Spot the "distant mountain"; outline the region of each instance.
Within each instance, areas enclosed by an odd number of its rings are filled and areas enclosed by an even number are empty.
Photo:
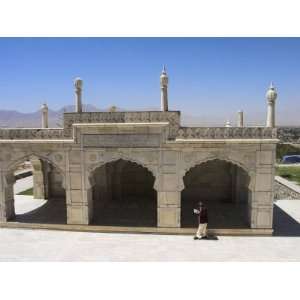
[[[0,110],[0,127],[5,128],[16,128],[20,127],[25,128],[35,128],[41,126],[41,111],[38,111],[30,113],[22,113],[17,111],[11,110]],[[49,109],[48,120],[49,118],[49,127],[53,128],[58,127],[62,127],[63,123],[63,112],[75,112],[75,105],[68,105],[56,111]],[[83,106],[83,111],[102,111],[94,106],[89,104]]]
[[[0,127],[5,128],[16,128],[20,127],[27,128],[36,128],[41,127],[41,112],[39,111],[28,113],[23,113],[13,110],[0,110]],[[182,126],[223,126],[227,120],[221,116],[215,116],[205,115],[195,116],[183,113],[181,113],[181,122]],[[63,112],[75,112],[75,105],[67,105],[56,111],[49,109],[49,127],[55,128],[56,127],[63,127]],[[246,124],[249,126],[264,126],[265,120],[264,114],[249,115],[245,114]],[[101,110],[93,105],[88,104],[83,106],[83,111],[93,112],[108,111],[111,109],[109,108]],[[278,119],[278,124],[286,126],[299,126],[299,122],[291,122],[292,118],[288,120],[284,119]],[[232,114],[228,119],[234,127],[236,123],[236,115]],[[159,111],[159,107],[149,107],[142,109],[148,111]],[[127,111],[127,110],[116,106],[116,111]],[[247,120],[254,120],[251,123]],[[137,109],[137,111],[141,111],[141,109]]]

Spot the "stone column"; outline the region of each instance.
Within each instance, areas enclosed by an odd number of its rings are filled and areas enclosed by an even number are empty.
[[[43,165],[42,161],[40,159],[36,158],[32,158],[30,159],[33,169],[33,197],[36,199],[44,199],[46,198],[44,178]]]
[[[6,172],[0,170],[0,222],[6,222],[11,219],[15,217],[14,196],[13,186],[15,182],[15,177],[13,172],[6,173]]]
[[[180,227],[180,219],[181,191],[157,191],[158,209],[158,221],[157,226],[160,227],[171,227],[175,228]]]
[[[66,185],[67,207],[67,224],[89,224],[91,217],[92,209],[91,205],[92,205],[91,201],[92,197],[91,192],[91,187],[87,183],[87,181],[84,166],[84,154],[83,150],[78,149],[72,150],[67,153],[66,161],[67,165],[66,172]]]
[[[6,217],[5,200],[5,180],[4,171],[3,173],[2,169],[0,165],[0,222],[7,222]]]
[[[268,105],[267,110],[267,116],[266,127],[275,127],[275,102],[277,98],[277,93],[272,83],[271,84],[266,94],[267,102]]]
[[[76,111],[77,113],[81,113],[82,111],[82,90],[83,82],[80,78],[76,78],[74,82],[75,90],[75,97],[76,103],[75,101],[76,107]]]
[[[257,163],[255,177],[255,185],[252,192],[251,211],[251,228],[271,229],[273,224],[273,209],[274,179],[275,150],[276,144],[272,145],[261,145],[261,151],[257,152]]]
[[[244,111],[238,111],[238,116],[237,127],[244,127],[243,112]]]
[[[168,111],[168,78],[165,67],[164,65],[162,73],[160,77],[161,93],[161,110],[164,111]]]
[[[44,104],[43,104],[41,108],[42,114],[42,128],[48,128],[48,107],[46,103]]]

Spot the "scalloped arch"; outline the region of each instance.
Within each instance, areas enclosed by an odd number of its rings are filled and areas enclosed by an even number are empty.
[[[138,165],[141,166],[146,169],[153,175],[154,179],[154,183],[153,187],[156,191],[157,190],[158,183],[157,176],[158,171],[153,168],[134,158],[122,155],[119,155],[121,156],[111,158],[107,160],[100,162],[99,162],[88,168],[88,177],[91,187],[92,185],[92,177],[95,170],[109,163],[115,162],[119,160],[129,161],[130,162]]]
[[[6,176],[19,164],[25,161],[26,160],[30,159],[30,157],[36,157],[39,159],[46,161],[50,164],[54,166],[59,172],[62,176],[62,184],[63,188],[66,188],[66,182],[65,171],[49,158],[49,157],[35,153],[36,152],[31,152],[31,153],[24,155],[12,160],[7,166],[6,171]]]
[[[249,169],[243,164],[238,161],[235,160],[227,157],[221,157],[216,156],[212,157],[208,157],[204,159],[200,160],[196,160],[191,162],[185,166],[181,172],[181,181],[180,186],[182,191],[185,187],[183,178],[191,169],[205,163],[216,160],[223,161],[225,161],[232,164],[237,166],[244,170],[248,175],[250,179],[249,182],[249,189],[253,190],[254,180],[253,172]]]
[[[36,157],[42,160],[46,161],[52,165],[59,170],[59,172],[63,174],[65,173],[63,169],[50,159],[49,157],[32,152],[32,153],[21,156],[15,159],[7,165],[7,170],[10,171],[19,164],[25,161],[26,160],[30,159],[30,157]]]

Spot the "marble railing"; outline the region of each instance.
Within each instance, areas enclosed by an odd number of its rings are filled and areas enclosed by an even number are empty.
[[[298,186],[294,183],[287,180],[286,179],[279,176],[275,176],[274,189],[274,200],[283,199],[300,199],[300,187]]]
[[[1,129],[0,130],[0,140],[8,140],[39,139],[63,139],[65,138],[64,134],[64,130],[61,128],[55,128],[51,129],[47,128],[46,129],[38,128],[3,128]]]
[[[178,131],[176,139],[272,139],[277,138],[277,128],[255,127],[181,127]]]

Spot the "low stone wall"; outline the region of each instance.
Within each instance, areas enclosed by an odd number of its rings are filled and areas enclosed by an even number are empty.
[[[274,200],[285,199],[300,199],[300,187],[293,183],[279,176],[275,176],[274,196]]]
[[[63,139],[65,138],[64,134],[64,130],[61,128],[1,128],[0,131],[0,139],[9,140],[40,139]]]

